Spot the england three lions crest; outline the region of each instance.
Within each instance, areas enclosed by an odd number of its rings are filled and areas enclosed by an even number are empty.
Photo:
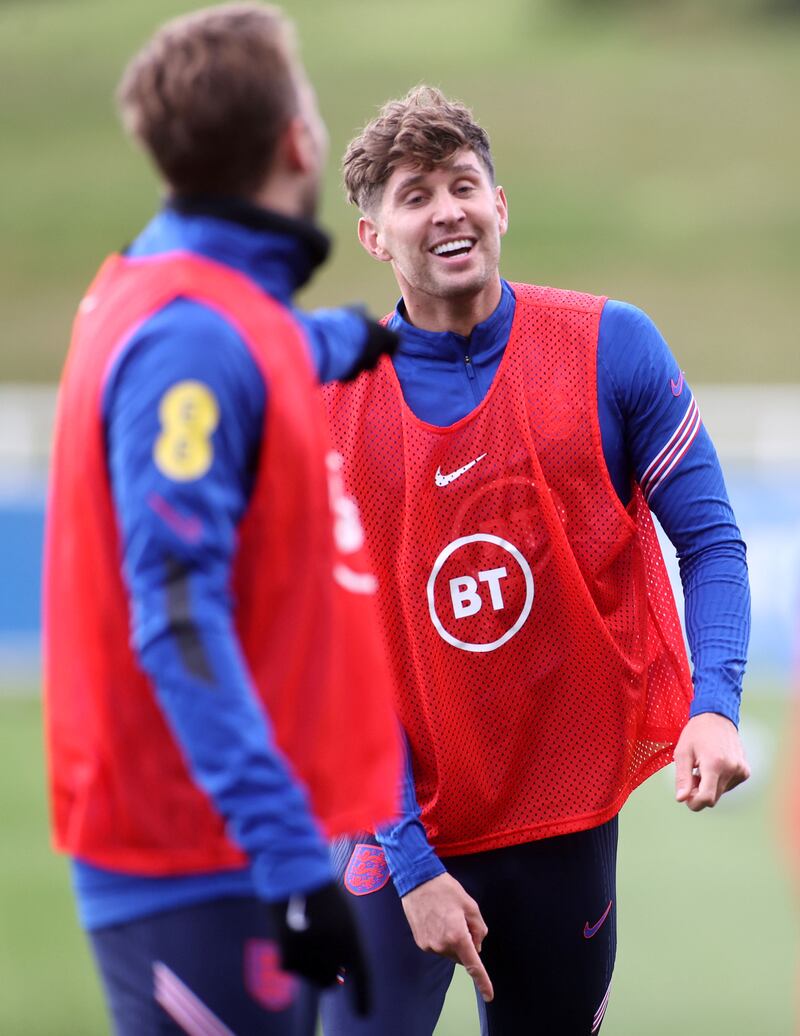
[[[354,848],[344,875],[344,886],[351,894],[359,896],[368,894],[378,891],[388,883],[390,875],[384,852],[380,846],[358,843]]]

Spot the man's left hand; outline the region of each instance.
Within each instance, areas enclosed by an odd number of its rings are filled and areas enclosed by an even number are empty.
[[[676,798],[678,802],[685,802],[689,809],[696,812],[708,807],[714,807],[722,795],[749,778],[750,772],[742,743],[735,725],[727,718],[715,713],[703,713],[690,719],[681,734],[674,753],[676,768]]]

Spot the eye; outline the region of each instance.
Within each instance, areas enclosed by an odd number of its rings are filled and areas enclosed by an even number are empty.
[[[405,200],[405,205],[419,205],[424,199],[424,195],[419,192],[415,192],[408,195]]]
[[[456,193],[462,196],[465,196],[471,194],[475,188],[473,184],[469,183],[461,183],[456,186]]]

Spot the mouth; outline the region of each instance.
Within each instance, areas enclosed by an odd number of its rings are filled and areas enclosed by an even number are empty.
[[[448,259],[461,258],[470,254],[476,242],[473,238],[460,237],[440,242],[429,249],[430,253],[440,258]]]

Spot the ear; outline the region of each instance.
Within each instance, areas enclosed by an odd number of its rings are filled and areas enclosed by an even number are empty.
[[[390,262],[393,258],[383,246],[379,229],[373,221],[367,217],[360,217],[358,224],[358,237],[361,244],[368,253],[374,258],[379,261],[386,262]]]
[[[317,146],[312,133],[305,119],[298,115],[289,120],[282,134],[280,149],[283,153],[289,168],[296,172],[307,173],[313,170],[317,161]]]
[[[508,206],[506,197],[503,189],[500,185],[495,188],[495,203],[498,216],[499,232],[502,237],[508,229]]]

